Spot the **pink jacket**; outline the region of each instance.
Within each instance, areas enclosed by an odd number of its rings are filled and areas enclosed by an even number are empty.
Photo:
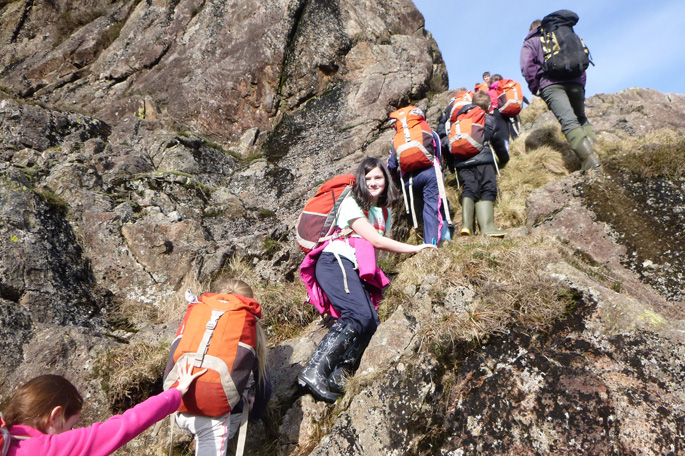
[[[498,88],[499,84],[500,81],[496,81],[492,84],[491,84],[488,90],[488,93],[491,99],[492,108],[497,108],[498,106],[498,100],[499,92]]]
[[[109,455],[141,433],[156,422],[177,410],[181,402],[181,393],[174,388],[152,397],[130,409],[121,415],[114,416],[103,423],[94,423],[91,427],[79,428],[59,434],[45,434],[29,426],[17,425],[10,427],[10,434],[17,436],[30,436],[25,440],[13,439],[7,456],[90,456]]]
[[[349,237],[349,243],[354,247],[358,265],[359,276],[365,286],[376,310],[383,296],[383,290],[390,282],[381,269],[377,267],[374,246],[363,238]],[[340,314],[331,304],[328,298],[319,285],[315,273],[316,262],[324,249],[331,241],[329,240],[307,254],[300,267],[300,275],[306,287],[310,302],[321,314],[328,313],[335,318],[339,318]]]

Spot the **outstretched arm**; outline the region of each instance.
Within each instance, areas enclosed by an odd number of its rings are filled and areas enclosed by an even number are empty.
[[[416,253],[426,248],[435,248],[436,246],[429,244],[412,245],[396,241],[390,238],[380,235],[370,222],[364,216],[350,221],[350,227],[360,236],[372,244],[375,248],[395,253]]]

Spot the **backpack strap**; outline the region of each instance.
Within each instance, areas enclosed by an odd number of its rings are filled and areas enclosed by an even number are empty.
[[[173,456],[173,434],[175,423],[175,418],[177,413],[176,412],[169,415],[170,421],[170,432],[169,430],[170,445],[169,456]],[[163,422],[160,419],[159,423]]]
[[[345,269],[341,259],[338,253],[337,252],[333,252],[334,255],[341,269],[342,275],[343,277],[344,287],[346,294],[350,293],[348,285],[347,277]]]
[[[414,202],[413,185],[413,177],[414,176],[410,175],[409,182],[409,189],[410,203],[412,219],[414,229],[418,229],[418,224],[416,216],[415,206]]]
[[[406,190],[405,188],[403,176],[400,169],[400,176],[401,186],[405,208],[405,211],[407,214],[410,213],[409,206],[407,198]]]
[[[452,228],[453,223],[452,222],[448,202],[444,184],[442,171],[441,166],[439,161],[436,156],[434,165],[438,187],[439,197],[443,200],[443,204],[445,209],[446,220],[448,227]]]
[[[248,421],[249,409],[247,395],[245,391],[243,394],[243,409],[239,431],[238,439],[237,443],[235,456],[242,456],[244,451]]]
[[[8,429],[4,426],[4,425],[0,427],[0,431],[2,435],[2,448],[1,453],[3,456],[7,454],[8,452],[12,436],[10,434]]]
[[[193,365],[196,367],[201,367],[206,353],[208,349],[210,340],[211,340],[214,330],[219,319],[226,311],[224,310],[214,309],[209,320],[206,325],[206,330],[200,343],[194,361]]]
[[[29,436],[17,436],[11,435],[4,419],[0,412],[0,434],[2,437],[2,447],[0,450],[2,456],[6,456],[9,450],[10,445],[12,439],[19,440],[26,440],[30,438]]]

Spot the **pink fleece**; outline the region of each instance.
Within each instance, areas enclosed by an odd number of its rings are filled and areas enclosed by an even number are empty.
[[[491,84],[488,90],[488,93],[491,99],[491,103],[493,108],[497,108],[498,106],[498,98],[500,94],[499,87],[498,88],[499,84],[500,81],[496,81],[492,84]]]
[[[7,456],[93,456],[108,455],[124,445],[156,422],[177,410],[181,402],[181,394],[177,389],[173,388],[150,398],[123,413],[112,417],[103,423],[96,423],[89,427],[76,429],[59,434],[45,434],[29,426],[19,425],[12,426],[9,430],[12,435],[19,436],[30,436],[25,440],[13,439]]]
[[[355,254],[357,259],[359,275],[365,286],[376,309],[383,297],[383,290],[390,282],[381,269],[377,267],[374,247],[367,241],[362,238],[349,237],[350,244],[355,248]],[[306,287],[310,302],[321,314],[328,313],[335,318],[339,318],[340,314],[331,304],[328,298],[321,288],[316,278],[315,269],[318,258],[330,241],[327,241],[307,254],[300,267],[300,275]]]

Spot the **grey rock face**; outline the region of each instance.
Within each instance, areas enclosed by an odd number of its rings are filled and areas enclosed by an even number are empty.
[[[89,325],[96,321],[102,304],[93,290],[95,281],[81,247],[73,231],[61,212],[63,203],[51,199],[50,193],[39,194],[33,191],[24,177],[17,169],[6,167],[0,178],[0,289],[3,299],[27,310],[34,322]]]

